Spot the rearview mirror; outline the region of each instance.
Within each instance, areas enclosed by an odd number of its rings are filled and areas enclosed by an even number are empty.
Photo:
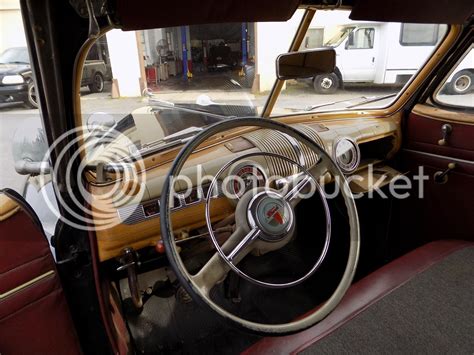
[[[277,78],[281,80],[313,77],[320,74],[331,73],[335,70],[336,58],[334,49],[323,48],[321,49],[314,49],[306,51],[294,52],[283,54],[277,57],[276,66]]]

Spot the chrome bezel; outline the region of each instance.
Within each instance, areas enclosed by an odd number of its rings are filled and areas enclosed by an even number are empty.
[[[247,166],[250,166],[256,169],[262,174],[263,178],[263,184],[266,185],[264,184],[268,181],[268,177],[267,174],[265,170],[261,165],[256,162],[252,160],[243,160],[234,165],[230,167],[230,170],[228,176],[234,176],[243,168]],[[240,196],[235,192],[234,187],[232,183],[232,181],[229,181],[228,191],[230,191],[234,194],[236,199],[240,200],[241,196]]]
[[[361,156],[359,147],[356,141],[349,137],[340,137],[334,141],[332,155],[334,160],[340,169],[343,173],[348,174],[354,172],[358,167],[360,163]],[[336,155],[338,145],[344,141],[348,141],[353,146],[355,150],[355,154],[353,159],[350,164],[346,164],[340,161],[340,157]]]

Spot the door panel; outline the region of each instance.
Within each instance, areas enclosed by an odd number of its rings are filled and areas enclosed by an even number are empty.
[[[462,159],[474,161],[474,120],[473,124],[449,121],[438,118],[423,116],[419,114],[415,112],[411,112],[408,118],[405,133],[406,148],[414,150]],[[452,127],[452,131],[448,136],[445,145],[439,145],[438,141],[443,138],[442,127],[444,124],[448,124]]]
[[[80,354],[80,349],[73,324],[49,246],[38,219],[32,210],[20,196],[13,191],[9,190],[0,193],[0,351],[1,355],[16,354]]]
[[[429,180],[424,183],[423,197],[419,198],[418,181],[413,182],[415,189],[409,199],[400,201],[400,226],[402,238],[418,244],[438,239],[465,239],[474,240],[474,211],[473,207],[474,195],[474,125],[468,121],[462,122],[456,122],[452,120],[443,120],[443,110],[436,110],[437,117],[429,117],[415,112],[426,110],[418,104],[406,119],[404,142],[401,156],[402,168],[415,175],[422,166]],[[435,182],[434,173],[445,171],[450,163],[455,163],[455,168],[447,174],[447,180],[443,183]],[[453,130],[448,137],[444,146],[437,143],[442,137],[441,125],[450,124]],[[446,117],[452,118],[452,114],[446,112]]]

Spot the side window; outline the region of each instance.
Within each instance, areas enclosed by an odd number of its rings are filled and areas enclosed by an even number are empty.
[[[348,41],[346,45],[346,49],[369,49],[373,48],[374,44],[374,40],[375,28],[359,28],[349,34]]]
[[[474,49],[472,45],[470,48],[460,60],[444,81],[440,88],[436,93],[434,97],[435,101],[441,104],[459,108],[467,108],[471,109],[474,108]]]
[[[403,46],[430,46],[434,45],[438,42],[439,30],[439,24],[426,25],[428,24],[419,24],[405,23],[401,25],[400,40],[400,44]]]

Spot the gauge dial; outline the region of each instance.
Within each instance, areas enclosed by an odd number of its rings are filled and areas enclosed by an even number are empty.
[[[340,169],[345,173],[350,173],[354,171],[358,167],[360,160],[360,153],[358,145],[350,139],[346,138],[343,138],[335,142],[334,149],[334,158]]]
[[[232,169],[231,176],[231,190],[234,195],[239,198],[246,192],[254,188],[261,187],[265,185],[266,180],[265,175],[262,168],[258,165],[254,163],[247,163],[249,162],[239,164]]]

